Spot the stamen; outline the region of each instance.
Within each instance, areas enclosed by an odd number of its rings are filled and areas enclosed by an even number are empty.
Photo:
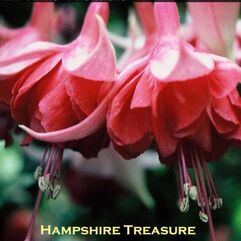
[[[186,164],[185,157],[182,145],[180,145],[180,147],[178,149],[178,170],[180,181],[180,193],[179,197],[178,204],[180,211],[184,213],[188,212],[189,208],[189,196],[191,184],[191,180],[188,172]]]
[[[179,208],[181,212],[186,213],[188,212],[189,208],[189,198],[188,197],[184,197],[183,199],[179,201]]]
[[[45,175],[47,176],[41,176],[38,181],[39,189],[43,192],[45,192],[50,184],[50,174]]]
[[[61,185],[58,184],[54,187],[51,186],[52,194],[52,199],[56,199],[58,196],[61,190]]]
[[[38,193],[34,208],[33,214],[31,218],[28,230],[28,232],[24,241],[31,241],[34,229],[34,226],[36,218],[40,204],[42,196],[42,193],[40,189],[38,192]]]
[[[199,175],[201,187],[203,193],[204,199],[206,205],[205,206],[205,210],[207,214],[208,218],[208,222],[211,236],[212,241],[216,241],[215,233],[212,219],[211,215],[211,211],[210,211],[208,198],[206,189],[205,184],[204,177],[203,179],[202,169],[199,156],[198,155],[197,151],[196,149],[195,153],[197,165],[197,168]]]
[[[198,197],[198,194],[196,186],[194,186],[194,185],[190,187],[189,196],[193,201],[196,201]]]
[[[204,222],[207,223],[208,222],[208,218],[207,214],[203,213],[205,212],[200,211],[199,214],[200,219]]]
[[[42,173],[43,170],[41,166],[38,166],[35,171],[34,174],[34,179],[37,180],[41,177]]]
[[[38,182],[39,190],[32,217],[30,223],[27,235],[25,241],[31,241],[32,236],[33,232],[34,226],[35,221],[39,207],[42,195],[44,192],[46,195],[47,199],[52,198],[52,199],[56,199],[59,194],[61,189],[60,180],[60,171],[62,160],[63,152],[63,148],[59,148],[59,147],[54,145],[50,147],[47,147],[44,153],[43,157],[41,161],[40,166],[38,166],[34,174],[34,178],[39,181]],[[44,169],[44,174],[43,172]]]
[[[202,221],[206,223],[208,222],[209,227],[212,241],[216,241],[215,233],[214,231],[210,208],[216,209],[222,206],[222,199],[218,198],[216,190],[211,175],[209,171],[203,154],[195,145],[187,143],[181,143],[178,148],[178,158],[177,162],[178,172],[180,180],[180,195],[178,203],[180,211],[184,213],[188,211],[189,207],[189,198],[197,202],[201,209],[199,213],[199,216]],[[196,184],[196,186],[192,185],[189,173],[188,174],[187,163],[191,163],[192,167],[193,167]],[[208,196],[205,183],[204,176],[204,172],[205,174],[206,180],[209,196]]]
[[[218,197],[218,196],[213,180],[211,175],[208,169],[207,164],[204,160],[203,155],[202,156],[201,160],[204,169],[206,178],[209,191],[210,196],[209,197],[209,205],[211,209],[215,210],[222,207],[222,199]]]
[[[188,196],[190,191],[190,184],[188,183],[184,183],[184,185],[183,186],[185,195]]]
[[[192,166],[193,166],[194,173],[197,187],[197,195],[198,193],[197,198],[198,196],[197,202],[200,207],[201,207],[201,211],[204,212],[204,208],[205,204],[203,200],[203,198],[200,182],[198,174],[196,165],[194,159],[195,158],[193,153],[191,152],[190,154]]]

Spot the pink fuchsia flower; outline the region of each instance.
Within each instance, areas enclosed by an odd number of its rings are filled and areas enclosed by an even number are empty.
[[[26,48],[17,56],[1,67],[2,72],[12,71],[12,66],[16,63],[24,69],[23,73],[17,82],[13,90],[13,97],[11,101],[11,109],[12,115],[17,122],[28,126],[33,130],[29,132],[35,137],[41,140],[61,143],[66,141],[80,139],[88,136],[98,129],[104,122],[98,124],[94,131],[89,125],[90,130],[89,134],[76,132],[76,126],[72,126],[82,121],[94,111],[104,98],[106,94],[113,84],[115,79],[115,56],[113,48],[108,38],[103,20],[97,14],[101,15],[106,22],[108,15],[108,4],[103,3],[99,4],[95,3],[90,5],[82,30],[78,38],[68,45],[59,45],[46,42],[38,42]]]
[[[135,8],[140,24],[137,21],[136,16],[132,11],[129,15],[128,28],[128,37],[126,38],[121,37],[110,32],[110,37],[113,43],[120,47],[124,48],[126,50],[121,57],[118,62],[118,68],[121,72],[127,65],[138,59],[143,57],[149,53],[151,48],[152,48],[156,41],[156,30],[153,9],[153,3],[147,3],[137,2],[135,4]]]
[[[10,29],[4,26],[0,26],[0,64],[4,63],[4,61],[14,56],[25,47],[32,43],[36,41],[43,40],[47,40],[50,31],[50,27],[52,22],[54,18],[54,3],[34,3],[33,8],[32,15],[30,20],[28,24],[24,27],[16,29]],[[13,125],[13,122],[10,116],[9,109],[9,104],[12,94],[12,89],[15,83],[19,76],[21,69],[18,69],[12,74],[5,73],[7,74],[0,75],[0,135],[0,139],[4,139],[8,146],[11,142],[11,138],[10,131]],[[43,13],[44,11],[45,17],[43,18]]]
[[[108,142],[107,134],[105,130],[105,117],[110,98],[115,93],[109,93],[112,88],[116,77],[115,62],[115,55],[113,47],[109,41],[105,25],[108,19],[109,9],[108,3],[91,3],[87,12],[81,32],[78,38],[71,43],[66,45],[59,45],[47,42],[37,42],[24,49],[11,59],[10,59],[0,66],[0,74],[13,74],[16,70],[16,66],[21,69],[22,73],[15,85],[13,89],[13,95],[11,101],[11,114],[16,121],[29,127],[24,129],[35,138],[51,143],[47,148],[40,165],[37,169],[35,175],[41,191],[38,195],[33,216],[28,234],[25,240],[30,240],[32,235],[33,225],[42,194],[44,191],[48,198],[56,198],[60,191],[60,179],[59,175],[64,147],[70,147],[81,152],[84,155],[88,157],[96,155],[100,148],[106,146]]]
[[[211,53],[217,54],[223,56],[232,58],[233,53],[233,42],[235,35],[236,22],[237,22],[239,14],[240,3],[238,2],[233,3],[225,2],[199,2],[194,3],[189,2],[188,5],[197,36],[205,46]]]
[[[155,3],[154,8],[158,37],[158,41],[149,55],[128,66],[119,77],[119,81],[125,82],[124,86],[114,98],[108,112],[107,121],[108,131],[116,149],[126,158],[132,158],[138,155],[150,147],[151,143],[155,140],[161,161],[167,164],[174,164],[178,167],[180,179],[179,207],[182,212],[186,212],[189,207],[189,197],[197,200],[201,207],[200,216],[201,220],[208,221],[213,241],[215,238],[211,216],[210,207],[214,209],[222,205],[222,201],[218,196],[211,177],[207,167],[207,161],[219,157],[226,149],[229,142],[241,140],[234,133],[238,131],[240,126],[239,107],[239,97],[230,101],[229,94],[236,91],[236,86],[241,77],[240,69],[228,59],[195,50],[180,37],[179,15],[175,3]],[[226,98],[230,108],[228,114],[215,107],[214,100]],[[210,109],[219,113],[224,122],[218,121],[219,128],[217,128],[210,113]],[[192,185],[187,166],[192,166],[195,172],[196,186]],[[208,177],[206,181],[208,192],[204,182],[203,173]],[[228,129],[227,132],[221,131],[220,126]]]

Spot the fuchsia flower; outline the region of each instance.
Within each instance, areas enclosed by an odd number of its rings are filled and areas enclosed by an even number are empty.
[[[37,42],[25,48],[13,57],[0,65],[0,74],[12,75],[17,71],[21,70],[21,74],[14,86],[11,101],[11,114],[16,121],[29,127],[31,129],[24,128],[35,138],[53,143],[46,150],[40,165],[35,172],[35,176],[38,181],[41,192],[38,195],[33,216],[28,234],[25,240],[30,240],[32,234],[34,221],[43,191],[45,192],[48,198],[56,198],[60,191],[60,178],[59,176],[63,152],[63,148],[70,147],[81,152],[84,156],[88,157],[95,156],[100,149],[108,144],[107,134],[105,130],[105,117],[109,101],[113,93],[109,94],[116,77],[115,62],[115,55],[114,50],[108,38],[105,23],[108,19],[109,9],[108,3],[92,3],[89,8],[85,18],[81,33],[78,38],[71,43],[66,45],[59,45],[47,42]]]
[[[17,29],[10,29],[4,26],[0,26],[0,65],[5,62],[5,60],[15,56],[23,48],[36,41],[43,40],[47,40],[48,38],[50,27],[54,17],[54,3],[34,3],[33,7],[32,16],[30,22],[24,27]],[[9,104],[11,97],[12,93],[12,89],[16,81],[21,73],[21,69],[17,69],[14,73],[10,74],[6,73],[0,74],[0,139],[4,139],[8,146],[11,142],[11,136],[9,132],[13,125],[13,122],[10,116],[9,109]],[[43,19],[42,15],[43,11],[45,15]]]
[[[179,36],[180,27],[178,11],[175,3],[154,3],[154,10],[158,35],[158,40],[152,51],[145,57],[129,65],[122,73],[119,78],[125,85],[114,98],[110,107],[107,119],[107,123],[109,134],[117,150],[126,158],[131,158],[138,155],[150,147],[151,143],[155,138],[161,162],[168,164],[175,164],[178,168],[180,180],[179,207],[182,212],[188,211],[189,205],[189,197],[198,201],[201,209],[199,214],[202,221],[209,222],[212,240],[216,240],[211,217],[210,208],[215,209],[222,206],[222,200],[218,196],[214,186],[213,181],[207,167],[207,162],[217,158],[225,151],[228,144],[240,143],[240,98],[236,90],[236,86],[241,77],[240,69],[228,59],[195,50]],[[191,179],[188,173],[187,166],[193,166],[197,186],[192,185]],[[205,172],[206,178],[206,186],[203,176]]]
[[[99,125],[94,129],[89,123],[89,133],[76,133],[76,125],[74,128],[66,129],[80,122],[92,113],[103,100],[107,103],[105,96],[115,79],[115,56],[113,48],[107,36],[104,22],[99,16],[94,16],[99,13],[107,22],[108,12],[108,4],[92,4],[89,9],[80,35],[76,40],[67,45],[61,45],[45,42],[37,42],[24,49],[17,55],[0,66],[0,74],[12,74],[16,69],[16,64],[22,70],[21,75],[18,80],[13,89],[13,96],[11,100],[11,110],[13,118],[19,123],[24,124],[32,129],[33,136],[40,136],[39,139],[54,142],[65,142],[71,140],[81,139],[91,134],[101,126],[104,122],[96,121]],[[37,133],[33,131],[43,132]]]

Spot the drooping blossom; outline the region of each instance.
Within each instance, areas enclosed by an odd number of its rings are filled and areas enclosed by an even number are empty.
[[[231,60],[196,50],[181,38],[178,10],[175,3],[154,3],[154,10],[158,36],[158,40],[152,51],[145,57],[129,65],[120,76],[119,80],[125,84],[113,100],[108,112],[107,121],[108,131],[116,149],[126,158],[131,158],[138,155],[150,147],[154,139],[161,159],[163,163],[176,165],[180,179],[179,207],[182,212],[188,211],[189,205],[189,197],[197,201],[201,209],[199,215],[202,221],[209,223],[212,240],[216,240],[214,232],[210,209],[215,209],[222,206],[222,199],[219,198],[212,179],[207,167],[207,162],[220,157],[225,151],[229,144],[240,144],[240,98],[236,90],[236,86],[241,77],[240,69]],[[192,185],[191,179],[188,173],[188,165],[194,169],[196,186]],[[204,173],[206,177],[206,185],[204,178]]]
[[[71,43],[66,45],[59,45],[47,42],[37,42],[24,49],[14,58],[10,59],[0,66],[0,70],[1,74],[8,73],[12,73],[14,65],[19,65],[22,69],[22,74],[13,88],[13,96],[11,100],[11,112],[14,119],[19,123],[28,126],[32,131],[33,137],[45,141],[62,143],[71,140],[76,140],[81,139],[90,135],[104,124],[104,118],[100,118],[102,122],[94,117],[96,124],[95,128],[85,120],[86,133],[77,132],[79,125],[76,125],[90,115],[100,104],[102,109],[106,107],[106,94],[113,84],[115,79],[115,56],[113,48],[108,38],[103,19],[107,22],[108,12],[108,4],[102,4],[92,3],[88,11],[79,37]]]
[[[26,26],[16,29],[11,29],[4,26],[0,25],[0,65],[10,58],[14,57],[20,51],[25,47],[34,42],[41,40],[48,40],[51,24],[54,19],[54,3],[33,3],[33,9],[31,18],[29,22]],[[11,136],[9,132],[14,124],[9,112],[9,104],[12,94],[12,89],[15,83],[21,74],[21,68],[18,68],[16,63],[16,70],[11,73],[6,73],[0,74],[0,139],[4,139],[8,146],[11,142]],[[45,17],[43,19],[43,12]]]
[[[37,42],[25,48],[12,58],[0,65],[0,74],[9,74],[15,71],[17,65],[22,71],[21,75],[13,88],[13,95],[11,99],[11,113],[13,118],[19,123],[29,127],[28,132],[35,138],[46,141],[50,143],[46,149],[40,165],[35,172],[35,176],[37,180],[41,191],[38,195],[32,220],[26,241],[31,239],[34,221],[43,191],[48,198],[56,198],[60,191],[60,172],[63,149],[69,147],[79,151],[87,157],[95,156],[100,149],[108,144],[108,138],[105,129],[105,117],[109,101],[112,94],[108,94],[112,88],[116,76],[115,63],[115,55],[114,50],[109,40],[105,25],[108,19],[109,9],[108,3],[91,3],[87,12],[82,29],[78,38],[69,44],[65,45],[60,45],[47,42]]]
[[[110,37],[114,44],[125,49],[125,51],[118,62],[118,68],[120,71],[129,64],[136,60],[145,56],[150,50],[156,42],[156,30],[153,9],[153,3],[144,2],[146,3],[140,2],[135,3],[135,8],[140,24],[137,22],[136,15],[132,12],[130,12],[128,22],[128,37],[126,38],[121,37],[110,32]]]

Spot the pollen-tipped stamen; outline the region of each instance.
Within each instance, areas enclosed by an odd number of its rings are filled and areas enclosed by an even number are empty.
[[[180,182],[180,191],[178,205],[179,203],[179,209],[183,212],[187,212],[189,205],[189,196],[192,200],[196,200],[201,209],[199,213],[200,218],[204,223],[208,222],[209,227],[212,241],[216,241],[215,233],[214,231],[210,208],[216,209],[222,206],[222,199],[218,198],[217,192],[214,185],[211,175],[209,171],[203,154],[195,145],[188,143],[179,144],[177,153],[178,155],[177,165]],[[187,167],[188,164],[191,164],[193,168],[196,184],[196,186],[192,185],[191,182]],[[204,173],[206,178],[206,183],[205,185]],[[206,184],[208,189],[208,193],[207,195]]]
[[[216,190],[212,177],[209,170],[208,169],[206,161],[204,159],[203,155],[201,155],[201,161],[203,168],[203,169],[205,173],[207,184],[209,192],[209,205],[211,209],[215,210],[222,207],[222,199],[220,198],[219,197]]]
[[[178,165],[177,165],[180,183],[180,190],[179,195],[178,204],[180,211],[184,213],[188,212],[189,208],[189,196],[190,188],[192,185],[190,177],[186,166],[184,153],[181,145],[180,148],[178,150]]]
[[[32,236],[34,228],[35,221],[38,211],[43,193],[45,193],[48,199],[49,198],[56,199],[59,194],[61,189],[60,180],[60,171],[62,160],[63,152],[63,148],[61,148],[55,145],[49,146],[46,148],[43,157],[41,161],[40,166],[38,166],[34,174],[35,179],[39,180],[38,181],[39,190],[38,193],[34,208],[33,214],[30,222],[28,232],[25,241],[31,241]],[[43,172],[44,169],[44,174]]]
[[[200,151],[197,150],[197,148],[194,148],[193,150],[197,166],[197,169],[200,181],[202,191],[205,203],[205,209],[208,219],[209,228],[211,236],[211,240],[214,241],[216,241],[215,233],[212,219],[211,212],[209,205],[209,200],[207,194],[205,183],[203,175],[200,157]],[[206,217],[202,219],[202,221],[207,219],[206,218]]]

